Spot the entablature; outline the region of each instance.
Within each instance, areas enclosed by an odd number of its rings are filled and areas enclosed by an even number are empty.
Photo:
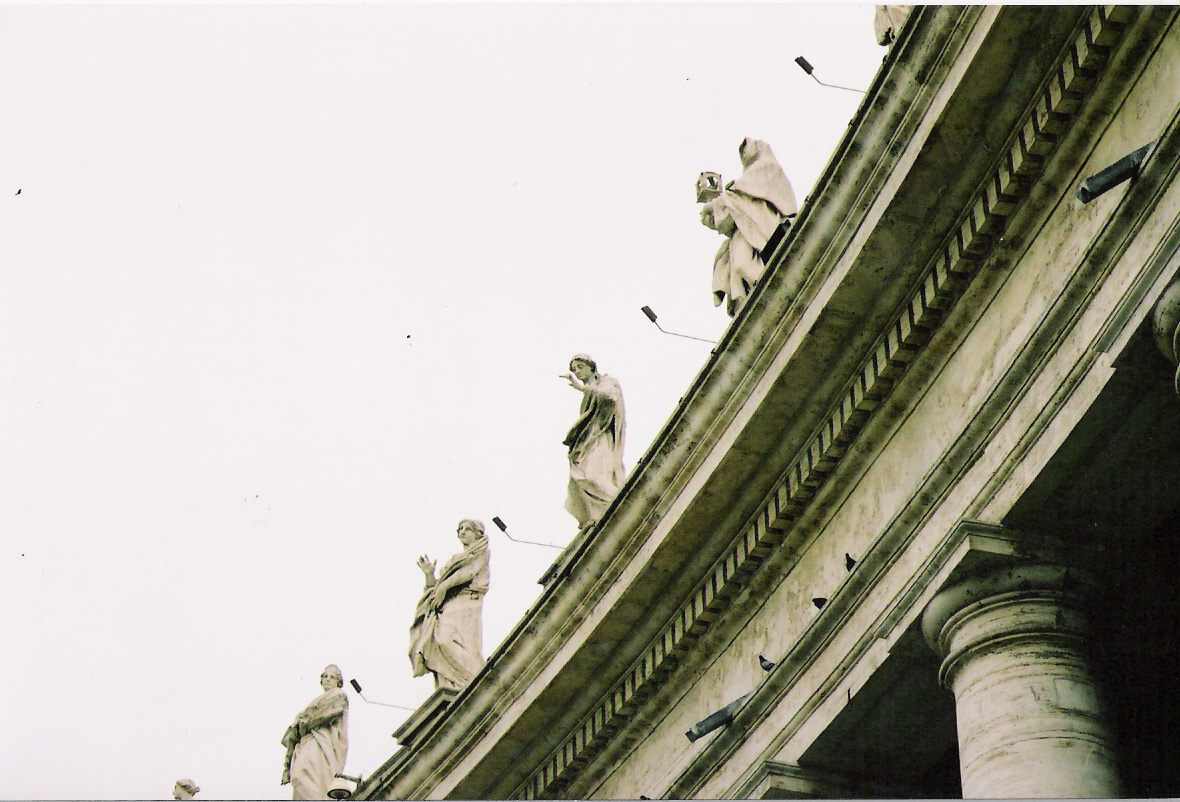
[[[1079,108],[1134,8],[923,7],[906,24],[847,134],[758,287],[598,527],[563,555],[561,572],[475,680],[416,744],[414,759],[393,761],[376,774],[363,796],[546,797],[559,796],[671,671],[767,558],[783,545],[794,522],[971,280]]]

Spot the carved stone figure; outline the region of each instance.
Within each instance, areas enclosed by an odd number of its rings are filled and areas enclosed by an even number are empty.
[[[193,799],[196,794],[200,792],[200,788],[195,784],[193,780],[185,778],[176,781],[173,791],[173,798],[177,800],[188,800]]]
[[[448,559],[436,579],[434,562],[424,555],[417,562],[425,577],[425,587],[417,606],[410,632],[410,658],[415,678],[429,672],[434,674],[436,688],[458,690],[464,687],[485,663],[482,654],[482,603],[489,586],[490,574],[488,542],[482,522],[464,518],[458,525],[456,532],[464,550]]]
[[[874,28],[876,39],[879,45],[890,45],[896,38],[897,34],[913,5],[875,5]]]
[[[287,750],[281,784],[291,784],[294,800],[325,800],[337,774],[343,770],[348,748],[347,729],[348,700],[343,689],[342,673],[336,665],[328,665],[321,674],[320,681],[323,692],[311,701],[306,708],[297,715],[293,724],[285,732],[281,741]]]
[[[744,170],[739,178],[722,187],[718,173],[702,173],[697,182],[697,201],[704,204],[701,211],[702,224],[728,237],[715,256],[712,286],[715,306],[727,299],[727,312],[732,318],[741,307],[766,267],[763,251],[790,216],[798,211],[791,185],[768,144],[746,137],[738,148]]]
[[[610,376],[599,374],[594,360],[586,354],[578,354],[571,359],[569,367],[573,374],[562,374],[568,383],[583,394],[579,415],[563,442],[569,449],[570,473],[565,506],[583,529],[597,521],[620,490],[625,478],[623,463],[625,424],[624,404],[620,384]]]

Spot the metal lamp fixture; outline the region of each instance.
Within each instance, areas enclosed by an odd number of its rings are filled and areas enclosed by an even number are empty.
[[[360,786],[363,781],[363,777],[353,777],[341,773],[337,773],[329,788],[328,793],[329,798],[336,800],[345,800],[350,799],[355,792],[356,788]]]
[[[564,547],[555,545],[519,539],[515,538],[508,533],[506,525],[501,518],[497,516],[493,516],[492,521],[508,538],[514,542],[525,544],[543,546],[560,550],[564,550]]]
[[[663,329],[657,321],[657,316],[650,307],[646,305],[640,308],[644,315],[663,333],[670,335],[705,342],[715,346],[715,341],[668,331]]]
[[[861,90],[845,86],[829,84],[822,81],[814,74],[814,68],[804,57],[800,56],[795,58],[795,62],[805,73],[813,78],[816,82],[825,87],[834,88],[865,94],[867,90]]]
[[[356,679],[350,679],[349,682],[358,695],[367,703],[391,707],[398,709],[414,712],[418,709],[399,705],[369,700],[363,694],[361,686]]]

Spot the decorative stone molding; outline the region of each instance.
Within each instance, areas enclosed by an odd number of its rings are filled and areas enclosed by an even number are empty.
[[[458,695],[457,691],[445,688],[437,688],[392,735],[402,747],[410,747],[436,724],[440,719],[443,713]]]
[[[869,781],[863,778],[846,776],[828,771],[774,761],[764,761],[741,787],[734,798],[743,799],[791,799],[826,798],[830,799],[883,798],[907,798],[916,795],[919,789]]]
[[[1074,570],[1058,565],[1036,564],[998,569],[956,584],[932,599],[923,616],[923,630],[928,641],[944,659],[939,680],[955,694],[963,798],[1054,798],[1117,797],[1119,792],[1114,751],[1105,723],[1099,693],[1085,657],[1089,634],[1084,596],[1090,582]]]
[[[1162,353],[1172,362],[1178,364],[1175,380],[1176,391],[1180,395],[1180,277],[1169,284],[1153,309],[1152,318],[1152,329],[1155,340]]]
[[[1077,113],[1129,21],[1138,13],[1134,6],[1096,6],[1080,28],[1072,46],[1063,53],[990,176],[922,276],[904,307],[884,332],[826,418],[793,461],[775,489],[666,628],[607,695],[512,796],[525,799],[556,798],[672,670],[691,645],[743,589],[768,555],[778,546],[908,366],[926,344],[977,271]]]

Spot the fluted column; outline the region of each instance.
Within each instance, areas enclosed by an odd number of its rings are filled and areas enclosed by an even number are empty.
[[[939,593],[924,612],[923,626],[928,642],[944,657],[939,680],[955,694],[962,790],[965,798],[1052,798],[1113,797],[1119,794],[1112,742],[1102,714],[1099,693],[1084,655],[1089,631],[1077,577],[1061,566],[1029,565],[1004,569],[961,582]]]
[[[1168,286],[1154,308],[1152,315],[1152,327],[1155,340],[1159,348],[1173,364],[1180,363],[1180,279],[1176,279]],[[1175,379],[1176,391],[1180,394],[1180,367],[1178,367]]]

